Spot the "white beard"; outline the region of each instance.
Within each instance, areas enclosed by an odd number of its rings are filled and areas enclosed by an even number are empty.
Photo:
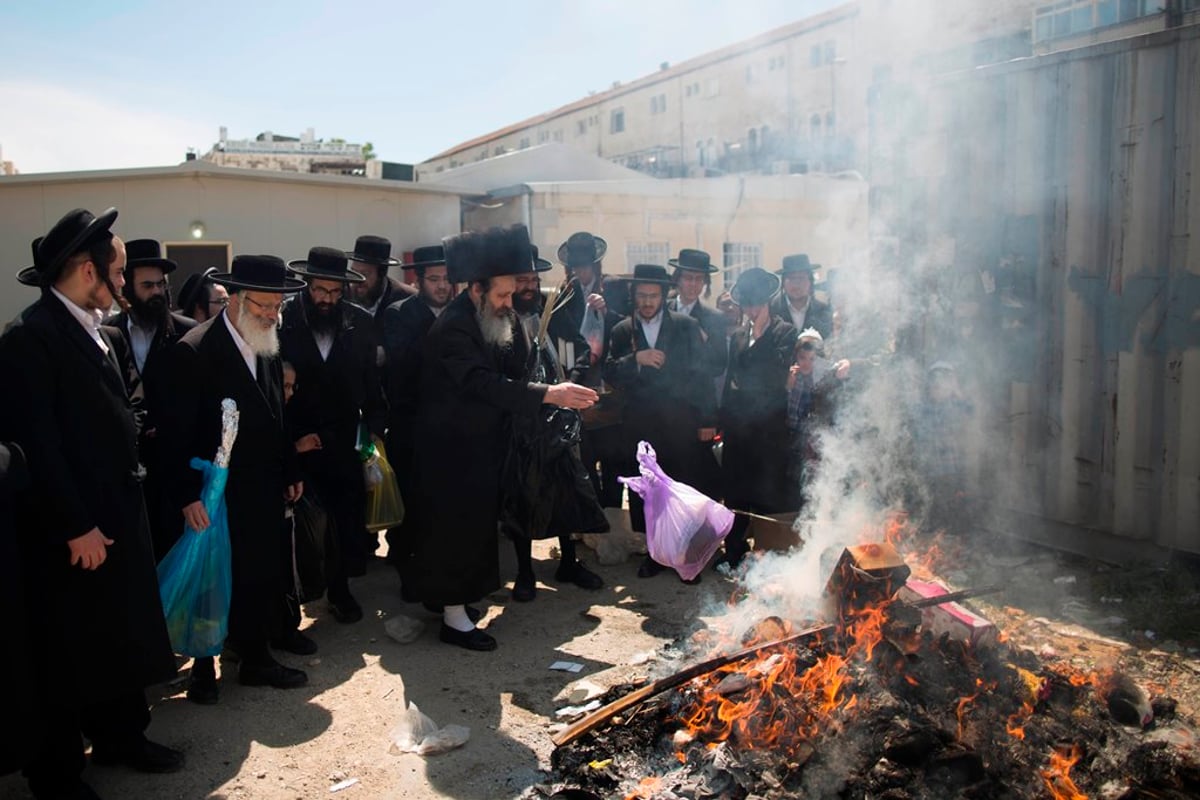
[[[508,349],[512,346],[514,335],[514,330],[511,318],[507,312],[501,316],[494,315],[486,306],[485,302],[477,312],[476,317],[483,337],[486,342],[501,349]]]
[[[274,324],[265,329],[252,317],[247,318],[239,314],[234,326],[242,338],[255,354],[269,357],[279,355],[279,342],[277,328]]]

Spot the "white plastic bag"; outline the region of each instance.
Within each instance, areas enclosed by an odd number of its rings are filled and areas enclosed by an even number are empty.
[[[469,728],[459,725],[449,725],[440,729],[433,720],[421,712],[415,703],[410,703],[398,725],[388,734],[391,741],[389,753],[396,755],[407,753],[415,753],[422,756],[438,754],[461,746],[469,740]]]
[[[602,357],[604,349],[604,319],[596,309],[586,308],[580,328],[580,333],[587,341],[593,356],[593,360],[597,361]]]

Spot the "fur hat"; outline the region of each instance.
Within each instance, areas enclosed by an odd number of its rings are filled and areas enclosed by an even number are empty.
[[[502,276],[534,272],[534,257],[528,230],[525,225],[518,223],[506,228],[494,227],[484,232],[467,232],[443,238],[448,276],[453,283],[467,283]]]

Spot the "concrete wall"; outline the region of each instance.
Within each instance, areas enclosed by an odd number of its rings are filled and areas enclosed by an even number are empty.
[[[0,261],[7,276],[0,280],[0,319],[8,320],[36,297],[36,291],[17,284],[11,276],[31,262],[30,241],[48,230],[65,211],[82,206],[96,212],[115,205],[121,213],[113,230],[126,239],[147,237],[173,242],[190,240],[190,225],[197,220],[205,225],[204,243],[230,242],[232,253],[271,253],[287,259],[302,258],[314,244],[351,249],[357,236],[368,233],[385,236],[392,241],[394,255],[440,241],[441,237],[460,231],[460,200],[457,192],[351,178],[283,175],[278,173],[229,170],[207,165],[159,169],[53,175],[24,175],[0,180]]]

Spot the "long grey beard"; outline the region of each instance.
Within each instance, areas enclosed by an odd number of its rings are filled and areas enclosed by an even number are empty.
[[[270,357],[279,354],[279,343],[277,327],[273,326],[264,329],[252,319],[247,320],[240,315],[235,323],[235,327],[243,339],[255,354]]]
[[[507,311],[499,316],[481,308],[476,314],[478,323],[485,342],[503,350],[511,348],[514,336],[514,329],[511,316]]]

